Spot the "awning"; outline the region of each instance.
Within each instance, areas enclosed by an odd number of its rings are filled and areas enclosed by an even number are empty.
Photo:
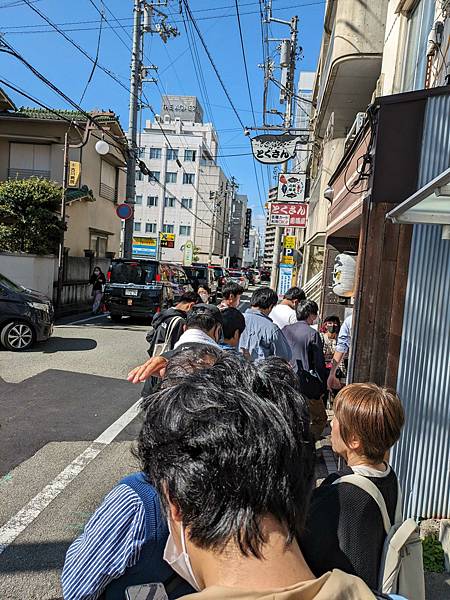
[[[404,224],[431,224],[450,225],[450,167],[433,180],[424,186],[399,205],[394,209],[387,213],[386,217],[390,219],[395,223]]]
[[[93,202],[96,200],[94,196],[92,191],[85,184],[80,188],[66,188],[66,203],[70,204],[72,202],[79,200],[83,200]]]

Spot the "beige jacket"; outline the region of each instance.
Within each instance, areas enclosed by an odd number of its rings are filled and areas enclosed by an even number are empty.
[[[217,586],[212,586],[198,593],[185,596],[184,600],[374,600],[375,596],[361,579],[336,569],[315,580],[307,581],[285,588],[261,591],[253,591]]]

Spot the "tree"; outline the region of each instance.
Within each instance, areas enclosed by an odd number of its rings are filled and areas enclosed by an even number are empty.
[[[57,253],[62,230],[62,225],[59,215],[62,193],[62,187],[54,182],[34,177],[27,179],[14,179],[6,181],[0,183],[0,250],[27,252],[37,254],[52,254]]]

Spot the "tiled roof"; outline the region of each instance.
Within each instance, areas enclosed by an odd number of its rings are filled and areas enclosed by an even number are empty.
[[[22,117],[53,120],[58,119],[58,116],[53,112],[41,108],[21,107],[15,112],[10,112],[8,116],[15,117]],[[78,111],[73,110],[55,110],[55,112],[63,118],[75,119],[86,123],[87,119],[83,114]],[[88,113],[99,122],[105,122],[118,121],[117,116],[111,112],[100,113],[100,112],[91,111]]]

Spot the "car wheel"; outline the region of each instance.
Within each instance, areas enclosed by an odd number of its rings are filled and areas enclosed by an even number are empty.
[[[14,321],[9,323],[4,326],[1,332],[0,337],[1,344],[8,350],[13,351],[24,351],[30,348],[34,341],[34,332],[31,326],[25,323]]]
[[[114,313],[110,314],[110,319],[115,322],[120,322],[122,318],[122,315],[118,313]]]

